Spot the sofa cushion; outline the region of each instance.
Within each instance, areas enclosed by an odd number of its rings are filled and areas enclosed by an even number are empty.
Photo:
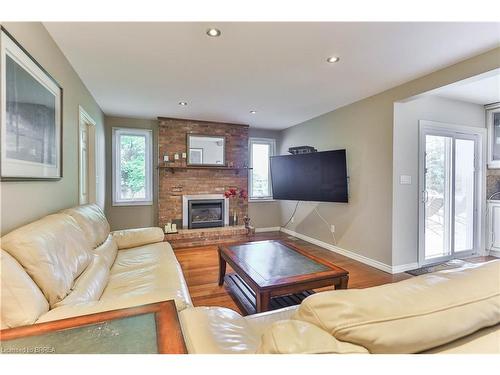
[[[43,314],[49,310],[49,304],[38,287],[21,266],[15,259],[2,249],[0,251],[0,302],[1,311],[0,320],[0,325],[1,329],[32,324]]]
[[[446,344],[421,353],[426,354],[500,354],[500,324],[495,325],[495,326],[484,328],[472,334]]]
[[[300,305],[296,305],[274,310],[245,316],[245,319],[254,332],[260,337],[267,331],[272,324],[278,321],[283,320],[288,320],[295,313],[299,306]]]
[[[107,239],[110,232],[110,226],[104,214],[98,205],[94,204],[87,204],[60,211],[71,216],[77,221],[94,249],[100,245]]]
[[[81,229],[73,217],[65,214],[53,214],[17,229],[2,237],[2,248],[15,258],[23,267],[43,293],[51,306],[53,306],[65,297],[73,285],[74,280],[82,273],[91,261],[91,246]]]
[[[227,308],[215,307],[196,307],[183,310],[179,315],[181,325],[188,353],[193,354],[250,354],[255,353],[260,340],[260,336],[255,334],[252,330],[246,319],[234,311]]]
[[[162,229],[157,227],[149,227],[147,228],[130,229],[124,230],[114,231],[112,234],[117,244],[119,249],[126,249],[140,246],[152,243],[160,242],[164,240],[164,234]]]
[[[116,298],[127,299],[142,299],[147,298],[148,303],[164,300],[175,299],[177,309],[181,310],[192,304],[184,277],[180,266],[168,241],[156,243],[119,251],[115,261],[110,271],[109,282],[102,295],[100,300],[107,300]]]
[[[116,258],[118,249],[116,243],[114,239],[110,234],[108,237],[98,248],[94,249],[94,254],[98,255],[104,262],[107,266],[108,269],[110,269],[114,262]]]
[[[363,346],[373,353],[413,353],[423,351],[452,341],[470,334],[484,327],[495,325],[500,322],[500,260],[447,271],[442,271],[413,278],[392,284],[358,290],[340,290],[315,294],[305,299],[293,318],[314,324],[328,332],[339,340]]]
[[[69,294],[65,298],[54,305],[56,307],[99,300],[108,282],[109,276],[109,268],[106,259],[102,256],[95,254],[90,264],[80,276],[76,280]]]
[[[359,354],[368,354],[368,351],[364,347],[346,342],[339,341],[328,333],[317,326],[304,321],[292,320],[285,320],[274,323],[270,326],[263,335],[259,346],[256,352],[262,354]]]

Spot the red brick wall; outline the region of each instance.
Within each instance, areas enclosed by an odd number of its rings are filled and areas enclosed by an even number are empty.
[[[248,190],[248,174],[246,169],[235,170],[199,169],[171,169],[160,168],[159,177],[159,189],[158,206],[159,224],[162,228],[167,222],[182,221],[182,195],[199,194],[221,194],[231,187]],[[182,153],[187,151],[187,134],[220,135],[226,136],[226,165],[234,167],[243,168],[248,166],[248,126],[223,123],[178,119],[159,118],[159,134],[158,138],[160,166],[165,165],[163,161],[163,155],[168,154],[171,161],[167,166],[186,166],[186,160],[181,157]],[[248,200],[230,199],[230,215],[236,210],[240,225],[244,216],[248,214]],[[180,159],[174,162],[174,153],[179,153]]]

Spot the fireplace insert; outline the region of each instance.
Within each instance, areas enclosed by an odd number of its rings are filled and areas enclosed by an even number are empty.
[[[220,227],[224,226],[224,199],[212,199],[208,200],[190,200],[188,203],[188,229],[199,228]]]

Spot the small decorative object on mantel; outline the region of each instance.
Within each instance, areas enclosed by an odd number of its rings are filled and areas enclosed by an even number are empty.
[[[165,226],[164,232],[167,234],[174,234],[178,232],[177,229],[177,225],[173,223],[167,223]]]
[[[247,190],[243,189],[238,190],[237,188],[229,188],[224,194],[225,197],[229,199],[235,199],[246,200],[248,197]],[[229,219],[231,225],[235,226],[238,225],[238,220],[237,211],[235,207],[232,214]]]
[[[4,28],[0,26],[0,60],[2,64],[0,81],[2,85],[1,89],[3,96],[0,106],[1,127],[0,148],[2,152],[0,167],[0,176],[2,180],[56,180],[62,178],[62,89],[59,85],[23,48]]]
[[[247,216],[244,216],[243,221],[244,221],[244,225],[247,231],[247,236],[253,234],[253,229],[250,225],[250,223],[251,219]]]

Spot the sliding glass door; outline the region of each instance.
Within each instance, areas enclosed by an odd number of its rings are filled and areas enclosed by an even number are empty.
[[[420,195],[419,264],[428,264],[476,253],[478,241],[478,224],[477,205],[479,190],[478,168],[479,136],[475,134],[455,131],[427,125],[421,126],[420,151]]]

